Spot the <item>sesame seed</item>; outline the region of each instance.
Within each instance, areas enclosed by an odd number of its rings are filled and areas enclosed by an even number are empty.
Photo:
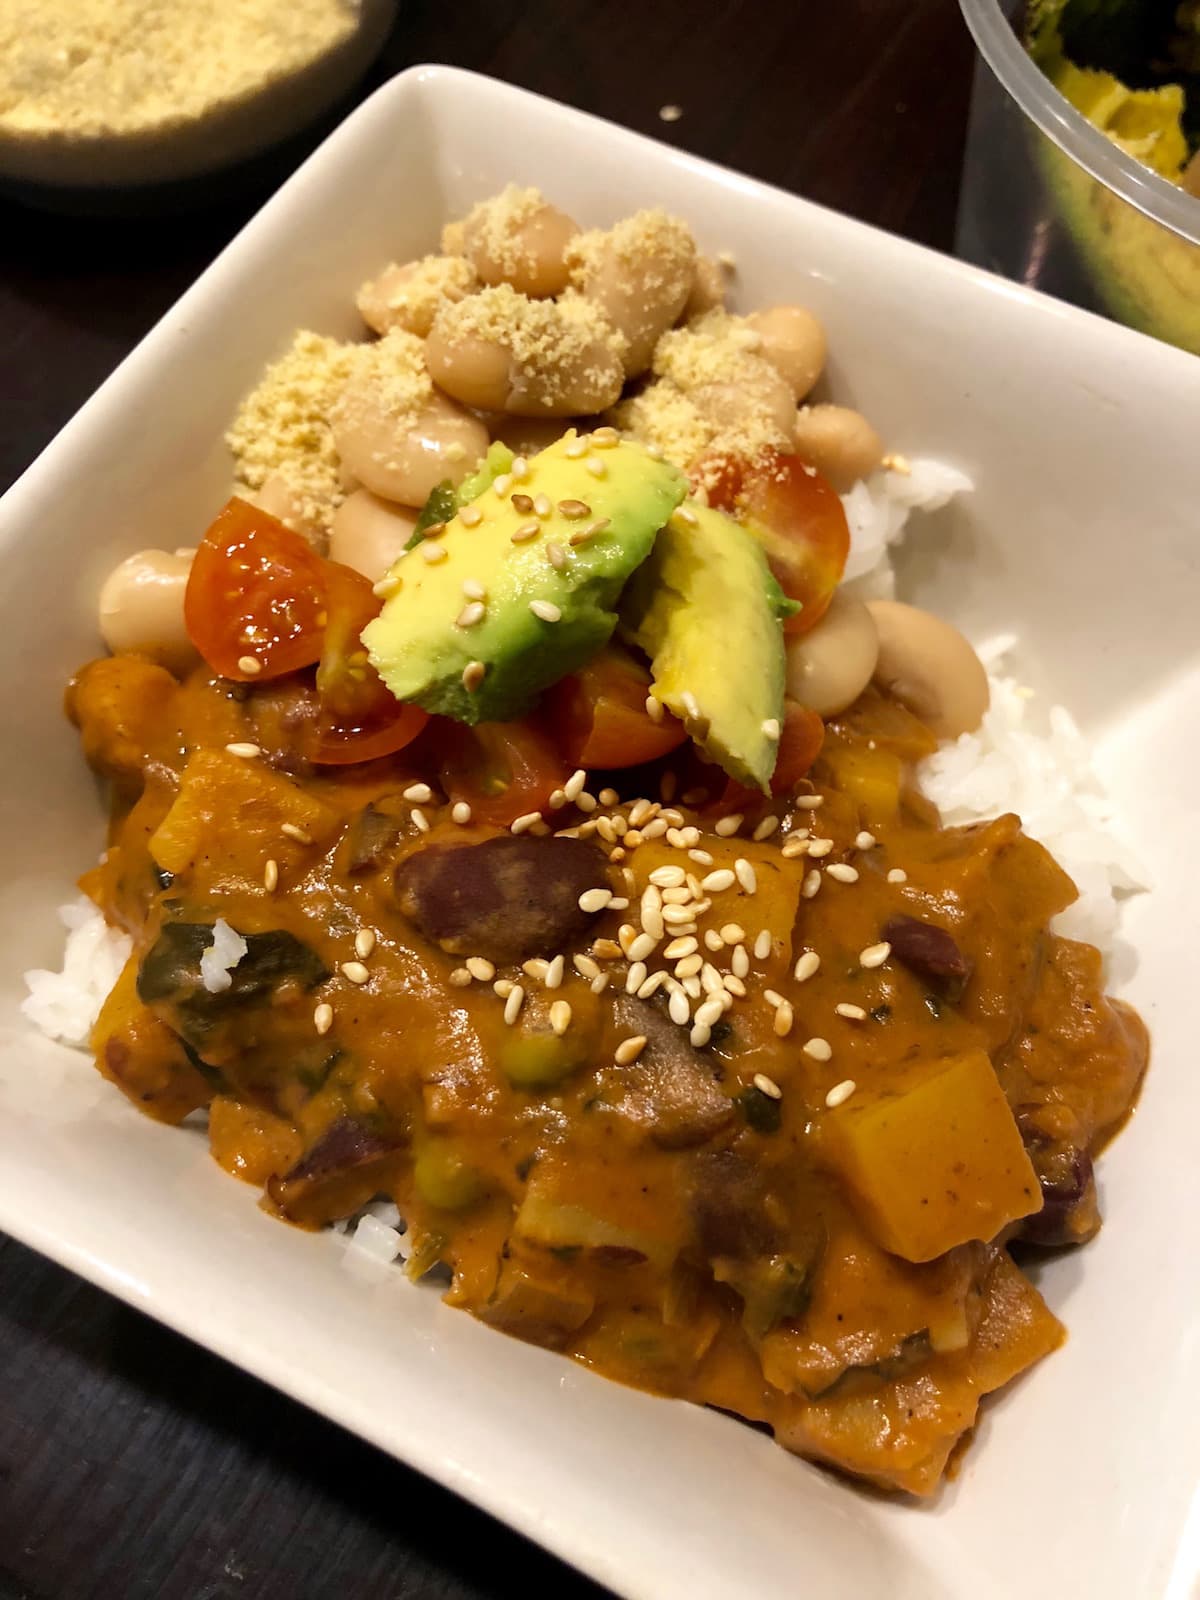
[[[593,448],[606,449],[616,448],[620,444],[621,436],[617,429],[609,425],[603,425],[592,432],[590,439]]]
[[[755,841],[760,842],[771,836],[780,827],[779,818],[773,814],[764,817],[758,824],[753,831],[752,837]]]
[[[224,745],[228,754],[244,759],[255,759],[261,754],[261,749],[256,743],[236,741]]]
[[[776,1036],[785,1037],[791,1032],[794,1020],[794,1013],[792,1005],[785,999],[776,1009],[773,1026]]]
[[[902,884],[906,882],[908,876],[905,870],[897,867],[888,871],[886,878],[887,882],[893,884]]]
[[[774,1080],[761,1072],[755,1074],[752,1080],[754,1087],[770,1099],[777,1100],[782,1099],[782,1090]]]
[[[565,956],[560,952],[548,963],[543,979],[544,987],[551,990],[561,987],[565,972]]]
[[[844,1103],[855,1091],[857,1086],[855,1080],[847,1079],[842,1081],[829,1090],[825,1097],[825,1105],[832,1109]]]
[[[471,981],[471,976],[465,967],[460,967],[451,971],[449,975],[449,980],[450,984],[456,987],[465,987],[470,985]]]
[[[474,600],[485,600],[487,591],[485,587],[478,579],[468,578],[462,582],[462,592],[466,598]]]
[[[562,570],[567,565],[567,555],[562,545],[550,540],[546,545],[544,552],[547,561],[557,570]]]
[[[463,963],[472,977],[482,982],[491,982],[495,976],[495,965],[489,960],[482,957],[470,957]]]
[[[493,482],[492,487],[496,497],[502,499],[507,495],[511,487],[512,481],[511,474],[504,473],[497,476]]]
[[[506,997],[503,1015],[503,1019],[506,1024],[511,1026],[516,1022],[525,998],[524,988],[520,984],[515,984]]]
[[[273,859],[268,859],[265,864],[263,875],[263,884],[267,892],[274,892],[278,886],[279,878],[279,871],[277,862]]]
[[[560,999],[554,1002],[550,1007],[549,1018],[552,1030],[556,1036],[562,1037],[570,1026],[572,1018],[572,1008],[568,1001]]]
[[[582,953],[576,953],[572,958],[575,969],[580,976],[590,980],[596,977],[600,971],[598,964],[592,957]]]
[[[665,818],[659,817],[651,820],[641,831],[643,840],[650,840],[658,838],[667,833],[669,826]]]
[[[648,969],[645,962],[641,960],[634,960],[629,967],[626,977],[625,990],[627,994],[635,994],[642,984],[646,981],[648,974]]]
[[[510,537],[510,542],[517,544],[525,543],[539,536],[541,528],[537,520],[531,520],[521,524],[515,529]]]
[[[614,910],[624,910],[628,908],[629,904],[628,898],[614,896],[610,903],[610,908]]]
[[[370,975],[366,966],[361,961],[348,961],[341,964],[340,970],[347,980],[357,985],[366,984]]]
[[[663,949],[663,958],[674,962],[695,953],[699,948],[698,942],[695,936],[690,935],[674,939]]]
[[[534,501],[529,495],[524,493],[514,492],[509,499],[514,510],[523,515],[531,514],[534,509]]]
[[[610,889],[597,887],[585,891],[579,896],[578,903],[579,909],[587,913],[594,913],[605,909],[610,903],[612,899],[612,893]]]
[[[776,742],[780,739],[781,733],[780,722],[775,718],[767,718],[760,725],[760,730],[764,737],[772,742]]]
[[[632,827],[640,827],[660,810],[659,804],[643,797],[635,801],[629,809],[628,820]]]
[[[446,559],[448,553],[446,547],[440,544],[426,542],[420,546],[422,558],[427,564],[436,564]]]
[[[689,1037],[691,1045],[695,1048],[704,1048],[711,1040],[711,1029],[709,1025],[697,1022],[691,1029]]]
[[[744,997],[746,993],[745,985],[740,978],[732,974],[725,974],[722,979],[723,986],[729,994],[739,997]]]
[[[805,982],[816,974],[820,966],[820,957],[815,951],[807,950],[798,957],[793,970],[793,978],[799,982]]]
[[[719,932],[710,928],[705,930],[704,941],[706,948],[715,953],[723,951],[725,944]]]
[[[578,499],[568,498],[559,501],[557,507],[558,511],[565,519],[573,521],[592,516],[592,508],[586,503]]]
[[[850,884],[858,881],[859,874],[857,869],[845,863],[837,862],[827,868],[827,875],[839,882]]]
[[[695,1014],[695,1022],[698,1026],[710,1028],[720,1019],[724,1012],[724,1004],[721,999],[714,997],[701,1004]]]
[[[843,1002],[836,1005],[835,1010],[838,1015],[844,1018],[855,1021],[862,1021],[866,1019],[867,1013],[863,1007],[850,1003]]]
[[[457,824],[462,825],[468,824],[472,818],[472,808],[467,802],[461,801],[456,803],[452,806],[451,813],[452,821]]]
[[[629,956],[636,961],[644,961],[653,953],[659,941],[646,931],[635,938],[630,947]]]
[[[701,716],[697,700],[692,692],[686,690],[681,697],[686,715],[693,720],[699,720]]]
[[[429,785],[422,783],[415,783],[410,785],[402,791],[402,798],[410,802],[418,804],[427,804],[433,800],[433,792]]]
[[[891,945],[886,940],[867,947],[859,953],[859,962],[862,967],[868,969],[874,969],[883,965],[888,959],[891,953]]]
[[[527,831],[537,822],[541,820],[540,813],[535,811],[521,815],[510,824],[510,833],[518,835]]]
[[[587,779],[587,772],[583,769],[576,769],[563,786],[563,791],[568,801],[574,802],[584,789]]]
[[[368,959],[376,947],[377,937],[373,928],[363,927],[356,932],[354,942],[356,955],[363,960]]]
[[[543,493],[539,493],[533,499],[533,511],[536,516],[543,519],[551,515],[552,509],[552,501]]]
[[[802,794],[794,796],[794,805],[800,808],[814,810],[820,807],[823,803],[823,797],[815,794]]]
[[[731,959],[731,967],[735,976],[744,979],[749,974],[749,956],[744,945],[740,943],[733,948]]]
[[[472,627],[482,621],[486,613],[486,607],[482,601],[475,600],[470,602],[462,608],[455,620],[455,626],[461,629]]]
[[[682,505],[673,512],[673,517],[685,525],[685,526],[694,527],[698,525],[698,519],[694,512],[687,507]]]
[[[610,525],[611,519],[606,517],[595,520],[582,529],[577,530],[569,536],[568,543],[574,546],[582,545],[588,542],[596,535],[606,530]]]
[[[674,968],[675,976],[681,980],[695,976],[699,974],[704,964],[703,957],[697,952],[680,959],[676,963]]]
[[[637,931],[632,924],[622,924],[618,931],[618,941],[621,950],[621,954],[627,956],[629,947],[637,936]]]
[[[592,942],[591,953],[595,958],[609,960],[616,959],[624,953],[616,941],[606,938],[602,938]]]
[[[801,892],[803,898],[808,899],[814,898],[820,889],[822,881],[822,874],[815,868],[807,873],[802,883]]]
[[[738,882],[746,894],[751,895],[755,894],[757,889],[757,878],[755,870],[750,861],[745,858],[739,858],[735,860],[734,869]]]
[[[643,1035],[635,1035],[622,1040],[618,1045],[614,1053],[614,1059],[618,1065],[628,1065],[635,1061],[647,1044],[647,1038]]]
[[[652,695],[648,695],[645,702],[645,709],[648,716],[653,723],[658,724],[662,722],[664,717],[664,708],[661,702]]]
[[[586,813],[590,813],[596,809],[598,802],[592,794],[582,789],[575,799],[575,804],[578,809]]]
[[[604,479],[607,475],[607,469],[605,463],[600,458],[593,456],[584,461],[585,468],[595,479]]]
[[[736,881],[735,871],[725,868],[721,868],[708,873],[701,881],[701,886],[705,892],[716,893],[730,889]]]
[[[660,461],[664,458],[664,453],[660,446],[651,444],[644,447],[647,455],[653,460]]]
[[[686,881],[686,875],[683,868],[673,865],[666,865],[656,869],[649,874],[649,883],[661,888],[674,888],[683,886]]]
[[[866,851],[874,848],[876,841],[875,835],[866,830],[862,830],[856,835],[854,843],[857,849]]]
[[[423,810],[418,807],[414,807],[411,813],[411,819],[420,832],[426,832],[430,831],[430,824]]]
[[[687,851],[689,859],[703,866],[712,867],[715,858],[708,852],[702,849],[696,848],[691,848]]]
[[[608,859],[612,862],[619,862],[625,859],[627,852],[622,846],[615,846],[608,854]]]
[[[592,980],[589,987],[592,993],[597,995],[603,992],[609,982],[609,974],[601,972]]]
[[[549,962],[543,958],[531,958],[522,963],[522,970],[531,978],[537,981],[543,981],[549,966]]]
[[[742,813],[735,813],[717,820],[713,831],[720,837],[729,837],[735,834],[741,826],[744,818]]]
[[[712,963],[706,961],[701,969],[700,976],[702,987],[709,995],[718,995],[723,993],[723,982],[722,975]]]
[[[372,585],[372,591],[375,596],[387,600],[399,593],[402,587],[402,579],[397,575],[389,573]]]
[[[828,855],[834,847],[833,839],[817,837],[809,839],[807,853],[810,857],[819,859]]]
[[[664,922],[678,933],[686,925],[694,931],[694,909],[688,906],[680,905],[665,905],[662,913]]]
[[[244,655],[239,658],[237,663],[238,669],[244,676],[255,676],[261,672],[262,664],[256,657],[249,655]]]
[[[776,990],[766,987],[763,991],[763,997],[771,1007],[777,1007],[784,1003],[784,997]]]
[[[761,961],[765,960],[772,954],[773,940],[771,933],[768,929],[762,929],[757,936],[753,949],[755,958]]]
[[[810,841],[805,838],[797,838],[793,837],[784,842],[781,851],[781,856],[785,859],[795,859],[808,854]]]
[[[663,905],[690,906],[693,899],[693,892],[690,886],[684,886],[664,888],[661,893]],[[690,914],[694,914],[695,909],[693,906]]]
[[[802,1047],[804,1053],[814,1060],[826,1062],[832,1058],[832,1047],[823,1037],[812,1037]]]
[[[610,787],[606,787],[600,790],[598,798],[601,804],[607,806],[613,806],[619,803],[619,795],[617,791]]]
[[[460,522],[468,528],[473,528],[479,525],[483,519],[482,511],[477,506],[469,505],[460,510],[458,514]]]
[[[473,660],[463,669],[462,678],[463,687],[469,693],[475,693],[481,685],[486,674],[486,665],[481,661]]]
[[[528,477],[529,468],[527,458],[522,455],[516,455],[513,460],[511,467],[511,476],[515,481],[522,482]]]
[[[329,1031],[334,1019],[333,1007],[325,1001],[316,1006],[313,1015],[313,1023],[318,1034],[323,1036]]]
[[[676,1025],[685,1026],[690,1022],[691,1013],[686,994],[680,987],[671,992],[668,1004],[668,1013],[671,1019]]]
[[[564,453],[568,459],[579,459],[586,455],[590,447],[589,441],[585,438],[575,438],[566,447]]]
[[[283,835],[303,845],[309,845],[313,844],[313,838],[306,830],[291,822],[285,821],[280,825],[280,830]]]
[[[428,540],[435,540],[445,533],[446,529],[446,525],[445,521],[436,521],[426,526],[422,531],[421,538]]]
[[[495,979],[492,985],[493,991],[500,999],[507,999],[514,986],[513,981],[505,978]]]

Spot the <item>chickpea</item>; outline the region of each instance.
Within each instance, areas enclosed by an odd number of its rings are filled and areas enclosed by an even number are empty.
[[[794,448],[799,455],[822,473],[839,493],[843,493],[880,466],[884,452],[882,441],[866,418],[850,408],[832,404],[805,406],[797,413],[794,432]]]
[[[334,513],[328,553],[331,559],[354,569],[373,581],[377,580],[400,555],[411,536],[417,520],[415,512],[389,503],[365,489],[358,489],[348,497]]]
[[[878,632],[870,610],[860,601],[840,589],[836,591],[825,614],[810,632],[786,638],[787,694],[823,717],[834,715],[849,707],[868,685],[875,671],[879,652]]]
[[[427,334],[439,307],[444,301],[455,302],[479,287],[472,263],[461,256],[428,256],[402,265],[391,264],[377,277],[363,284],[356,298],[357,307],[367,325],[376,333],[383,334],[398,327],[423,339]]]
[[[872,679],[907,706],[940,738],[953,738],[978,727],[988,707],[990,696],[986,672],[968,641],[951,624],[921,609],[895,601],[873,601],[866,604],[878,632],[879,652]]]
[[[248,495],[240,487],[237,492],[302,536],[316,548],[323,551],[326,541],[325,530],[321,517],[321,510],[310,497],[306,497],[283,473],[270,473],[257,492]]]
[[[645,211],[623,221],[610,230],[579,235],[571,251],[572,281],[626,341],[623,362],[626,377],[638,376],[648,368],[657,340],[676,322],[684,308],[695,281],[695,245],[687,226],[659,211]]]
[[[697,254],[692,285],[683,310],[683,321],[690,321],[714,309],[723,308],[726,290],[725,272],[719,262],[712,257]]]
[[[612,329],[588,302],[569,292],[556,301],[533,300],[500,285],[439,311],[425,346],[425,362],[435,383],[464,404],[480,409],[531,417],[588,415],[604,410],[618,399],[624,376]]]
[[[562,211],[547,202],[536,189],[521,190],[511,185],[498,196],[475,207],[462,224],[462,249],[482,283],[489,285],[508,284],[519,293],[538,298],[553,297],[566,289],[570,277],[565,254],[571,241],[579,232],[578,225]]]
[[[139,552],[123,560],[109,575],[101,588],[98,607],[100,631],[111,653],[138,653],[180,675],[187,671],[200,659],[186,632],[184,620],[184,597],[193,556],[153,549]]]
[[[761,337],[761,355],[776,368],[791,386],[795,400],[800,402],[810,393],[824,370],[827,352],[824,330],[815,316],[805,308],[797,305],[781,305],[751,314],[746,319],[747,324]]]

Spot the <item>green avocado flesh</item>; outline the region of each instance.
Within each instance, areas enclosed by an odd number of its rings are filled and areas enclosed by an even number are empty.
[[[386,575],[398,588],[362,635],[371,662],[396,698],[466,723],[509,720],[528,711],[542,690],[582,665],[608,640],[616,624],[615,600],[631,574],[647,559],[660,529],[687,492],[683,474],[633,442],[622,440],[581,452],[574,430],[530,460],[520,483],[505,474],[457,511],[437,538],[405,552]],[[445,557],[428,563],[425,548],[444,548]]]
[[[782,621],[792,609],[768,567],[762,545],[749,530],[720,512],[690,501],[683,512],[673,516],[621,601],[623,631],[651,658],[654,696],[682,721],[700,748],[739,782],[767,791],[777,759],[779,731],[784,715],[785,660]]]

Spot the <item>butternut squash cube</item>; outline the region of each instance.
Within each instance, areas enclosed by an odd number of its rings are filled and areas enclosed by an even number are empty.
[[[884,1248],[909,1261],[926,1262],[967,1241],[993,1239],[1008,1223],[1041,1210],[1040,1186],[988,1055],[981,1049],[926,1063],[902,1088],[872,1094],[866,1086],[827,1116],[824,1135],[829,1155],[868,1227]]]

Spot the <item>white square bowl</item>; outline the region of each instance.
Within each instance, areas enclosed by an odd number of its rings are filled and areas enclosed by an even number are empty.
[[[1188,1006],[1196,938],[1192,804],[1200,763],[1200,666],[1197,654],[1200,361],[1137,335],[583,115],[462,72],[423,67],[394,78],[347,122],[264,209],[0,502],[0,547],[8,576],[0,656],[8,762],[0,834],[0,1227],[442,1481],[629,1597],[854,1596],[854,1600],[1083,1595],[1095,1600],[1193,1596],[1200,1563],[1200,1315],[1200,1164],[1194,1155],[1200,1096]],[[53,912],[102,844],[102,806],[60,709],[65,678],[98,648],[93,607],[99,579],[120,555],[147,544],[191,544],[227,491],[222,432],[239,397],[296,326],[354,335],[353,289],[373,268],[434,248],[440,222],[511,179],[540,185],[585,224],[660,203],[691,220],[704,247],[735,252],[740,307],[792,299],[811,304],[829,328],[835,392],[864,408],[894,448],[944,456],[974,476],[976,493],[912,540],[908,590],[973,631],[1014,628],[1024,638],[1023,674],[1073,708],[1091,735],[1156,885],[1127,915],[1129,993],[1153,1027],[1155,1056],[1139,1114],[1101,1166],[1108,1223],[1095,1245],[1046,1267],[1041,1284],[1072,1330],[1069,1344],[991,1407],[957,1481],[923,1509],[863,1493],[779,1451],[762,1434],[715,1413],[638,1394],[482,1327],[391,1273],[367,1281],[346,1272],[338,1240],[295,1232],[266,1217],[208,1158],[202,1136],[145,1121],[79,1057],[31,1036],[18,1015],[22,968],[54,961],[61,937]]]

